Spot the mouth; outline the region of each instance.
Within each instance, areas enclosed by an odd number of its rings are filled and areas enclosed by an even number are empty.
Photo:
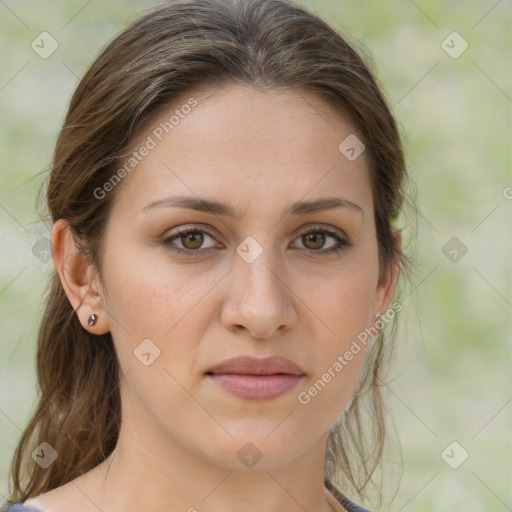
[[[274,399],[291,391],[306,375],[302,368],[286,358],[271,356],[263,358],[256,358],[248,356],[242,356],[225,360],[205,373],[206,378],[225,391],[240,398],[250,401],[262,401]]]

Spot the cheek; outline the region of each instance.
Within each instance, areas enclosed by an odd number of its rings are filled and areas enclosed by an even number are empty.
[[[376,279],[371,272],[366,272],[359,269],[343,269],[338,272],[332,273],[320,282],[316,281],[317,286],[313,287],[311,282],[304,283],[301,294],[305,303],[315,314],[320,324],[324,327],[323,331],[328,345],[342,347],[344,343],[369,325],[374,304],[376,288]]]
[[[121,367],[131,383],[130,387],[139,397],[143,403],[153,404],[152,410],[160,410],[160,400],[169,404],[171,400],[179,402],[181,397],[186,398],[178,382],[188,386],[193,384],[193,375],[196,370],[198,342],[204,337],[204,328],[211,323],[215,310],[211,300],[204,300],[216,282],[211,278],[194,278],[179,268],[163,264],[157,268],[153,265],[138,263],[150,258],[125,258],[117,264],[105,265],[105,286],[108,291],[107,307],[110,319],[110,327]],[[163,393],[155,394],[154,389],[159,389]]]
[[[308,411],[311,416],[325,419],[327,414],[329,422],[333,422],[341,413],[349,401],[360,377],[367,350],[367,344],[370,338],[366,331],[370,325],[373,303],[375,296],[376,277],[369,272],[365,274],[358,269],[334,278],[332,275],[327,284],[309,296],[308,306],[317,314],[318,320],[317,339],[322,348],[311,353],[314,364],[315,372],[300,389],[297,402]]]
[[[139,254],[134,252],[132,257],[128,257],[119,262],[111,263],[106,274],[106,287],[108,291],[107,307],[113,318],[112,331],[120,329],[134,337],[153,337],[157,339],[167,339],[186,325],[188,329],[197,327],[196,318],[205,314],[205,307],[209,303],[203,300],[217,280],[210,276],[191,271],[192,269],[170,264],[165,258],[150,258],[144,251]]]
[[[192,378],[197,349],[197,342],[202,336],[201,328],[208,322],[209,311],[204,308],[209,304],[201,301],[213,285],[210,279],[197,279],[191,287],[191,278],[178,268],[173,269],[168,265],[160,265],[157,270],[154,264],[141,264],[149,258],[133,257],[105,267],[107,277],[105,282],[108,293],[107,306],[111,320],[110,326],[121,368],[126,377],[127,391],[125,397],[134,411],[144,410],[158,423],[163,424],[168,419],[170,403],[181,411],[191,407],[191,397],[182,387],[193,390]]]

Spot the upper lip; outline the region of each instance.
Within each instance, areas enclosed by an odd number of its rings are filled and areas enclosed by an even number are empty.
[[[236,374],[259,375],[287,374],[294,375],[304,375],[304,370],[296,364],[286,358],[278,356],[267,356],[262,358],[258,358],[250,356],[240,356],[231,358],[225,360],[211,368],[207,373],[222,374]]]

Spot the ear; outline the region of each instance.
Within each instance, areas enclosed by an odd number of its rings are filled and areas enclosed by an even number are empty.
[[[375,324],[378,320],[378,314],[383,315],[390,305],[398,278],[399,274],[399,253],[402,242],[400,230],[392,229],[394,244],[396,250],[394,256],[387,269],[379,279],[376,292],[375,310],[373,316],[372,323]]]
[[[97,273],[86,255],[80,252],[74,238],[68,221],[59,218],[53,225],[51,237],[51,249],[53,262],[58,273],[64,290],[84,329],[97,335],[109,332],[110,328],[104,304],[104,298]],[[97,322],[91,326],[87,323],[91,314],[97,315]]]

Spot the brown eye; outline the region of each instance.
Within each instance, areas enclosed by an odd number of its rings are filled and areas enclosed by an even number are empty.
[[[184,235],[180,235],[180,237],[182,244],[186,249],[193,250],[199,249],[203,243],[204,239],[202,232],[198,231],[193,231]]]
[[[163,240],[163,245],[169,250],[176,253],[181,253],[191,255],[198,255],[207,251],[215,248],[215,238],[205,230],[192,227],[181,227],[176,230],[174,234]],[[204,247],[204,244],[207,244],[210,239],[210,244]]]
[[[320,232],[314,232],[312,233],[308,233],[302,236],[302,240],[304,245],[307,249],[316,250],[322,248],[325,242],[325,234]]]
[[[298,247],[314,256],[324,256],[337,253],[346,250],[352,246],[352,243],[345,238],[342,233],[329,228],[313,226],[306,231],[297,239],[303,247]]]

